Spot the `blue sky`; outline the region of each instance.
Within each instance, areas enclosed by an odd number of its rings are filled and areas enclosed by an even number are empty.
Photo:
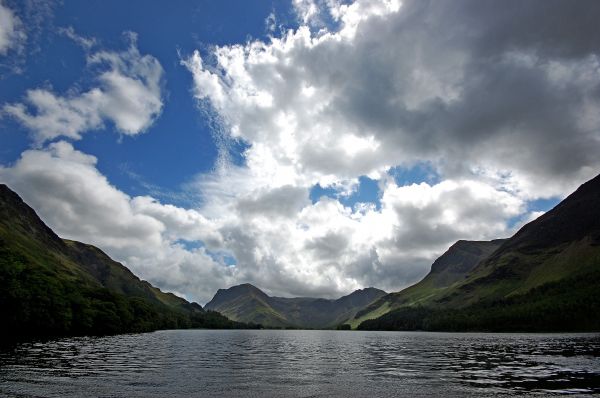
[[[369,285],[396,291],[425,276],[433,260],[458,239],[490,239],[505,237],[549,209],[599,170],[600,130],[595,111],[600,103],[598,28],[580,16],[598,12],[593,2],[579,1],[557,25],[553,16],[565,14],[566,3],[546,7],[542,0],[500,10],[497,1],[477,8],[468,0],[429,5],[419,1],[375,0],[333,1],[311,0],[269,1],[102,1],[0,0],[0,56],[0,180],[18,192],[59,235],[95,244],[155,285],[204,303],[220,288],[250,281],[272,294],[335,297]]]

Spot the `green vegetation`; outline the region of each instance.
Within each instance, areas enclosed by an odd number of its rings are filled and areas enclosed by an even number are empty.
[[[440,331],[543,332],[579,331],[596,331],[600,330],[600,278],[600,270],[574,277],[548,283],[530,290],[526,293],[498,300],[485,300],[464,308],[452,309],[429,308],[420,306],[400,308],[376,319],[365,321],[359,325],[358,330],[417,330]]]
[[[2,247],[0,251],[0,298],[2,318],[4,323],[4,333],[14,336],[35,335],[68,335],[111,334],[129,332],[142,332],[160,329],[191,328],[229,328],[243,326],[212,311],[208,312],[195,308],[173,308],[164,304],[153,302],[141,296],[127,296],[100,286],[80,282],[39,266],[23,255]]]
[[[366,308],[358,312],[353,318],[346,321],[346,324],[350,325],[352,329],[356,329],[360,324],[366,320],[373,319],[377,318],[389,312],[390,310],[390,301],[386,300],[389,295],[378,300]],[[374,306],[379,305],[376,307]]]
[[[129,332],[144,332],[158,329],[181,328],[240,328],[249,326],[230,320],[214,311],[206,311],[197,304],[189,302],[172,294],[163,292],[138,278],[122,265],[112,260],[100,250],[90,245],[61,239],[53,233],[19,197],[5,186],[0,185],[0,316],[3,321],[3,335],[12,337],[63,335],[111,334]]]
[[[336,330],[351,330],[351,326],[348,324],[341,324],[336,327]]]

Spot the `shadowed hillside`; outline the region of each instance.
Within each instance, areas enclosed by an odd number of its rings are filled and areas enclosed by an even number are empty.
[[[146,331],[169,328],[221,328],[244,327],[245,325],[231,321],[216,312],[206,311],[198,304],[189,302],[170,293],[163,292],[137,277],[123,265],[113,260],[96,247],[75,241],[61,239],[39,219],[35,212],[5,185],[0,184],[0,312],[3,322],[3,334],[10,336],[103,334]]]

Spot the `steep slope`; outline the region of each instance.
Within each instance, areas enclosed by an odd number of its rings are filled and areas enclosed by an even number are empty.
[[[230,321],[217,313],[204,311],[198,304],[189,302],[172,294],[163,292],[138,278],[121,264],[114,261],[96,247],[60,238],[40,220],[36,213],[5,185],[0,184],[0,312],[4,325],[3,334],[13,336],[44,335],[96,334],[154,330],[162,328],[209,327],[230,327],[243,326]]]
[[[420,282],[397,293],[391,293],[381,298],[357,313],[355,317],[346,322],[353,328],[355,328],[363,321],[376,318],[394,309],[402,306],[423,304],[446,292],[448,287],[465,280],[467,276],[480,262],[488,257],[506,241],[498,239],[490,241],[469,241],[461,240],[452,245],[449,249],[432,264],[431,271]]]
[[[600,176],[598,176],[584,184],[553,209],[525,226],[472,269],[464,279],[419,302],[395,302],[381,318],[364,322],[360,328],[424,328],[434,330],[448,329],[455,330],[599,330],[600,306]],[[395,295],[405,297],[410,288]]]
[[[353,316],[359,310],[386,294],[382,291],[374,288],[361,289],[336,300],[331,300],[319,298],[293,298],[271,297],[249,283],[225,289],[220,289],[210,302],[206,304],[205,308],[219,312],[233,320],[256,323],[269,327],[324,328],[333,328]]]

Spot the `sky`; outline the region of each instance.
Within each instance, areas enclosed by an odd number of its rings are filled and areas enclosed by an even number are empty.
[[[272,295],[334,298],[368,286],[396,292],[424,277],[434,260],[459,239],[482,240],[508,237],[600,172],[600,3],[596,1],[538,0],[523,1],[459,0],[354,0],[100,1],[0,0],[0,180],[18,193],[59,236],[94,244],[154,285],[203,304],[220,288],[250,282]]]

